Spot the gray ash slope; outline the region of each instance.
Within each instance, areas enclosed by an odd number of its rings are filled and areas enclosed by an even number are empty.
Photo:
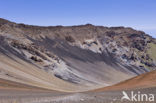
[[[0,54],[8,56],[11,59],[15,59],[12,57],[16,57],[28,63],[32,64],[38,68],[43,70],[49,74],[56,76],[58,78],[70,83],[88,86],[93,88],[97,86],[106,86],[114,84],[127,79],[141,74],[155,69],[156,65],[156,57],[154,51],[156,47],[156,40],[143,32],[135,30],[131,28],[117,27],[111,27],[95,26],[90,24],[77,26],[66,26],[68,27],[60,26],[51,26],[47,27],[27,25],[23,24],[17,24],[0,18]],[[1,74],[5,75],[9,75],[9,73],[5,71],[1,70]]]

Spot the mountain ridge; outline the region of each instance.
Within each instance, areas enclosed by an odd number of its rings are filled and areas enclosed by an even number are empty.
[[[13,22],[8,21],[4,19],[0,19],[0,54],[9,61],[15,61],[21,68],[21,63],[31,64],[31,66],[28,70],[36,73],[39,71],[45,72],[42,79],[38,74],[33,74],[30,72],[32,76],[36,75],[39,80],[43,79],[47,81],[48,80],[48,76],[52,75],[54,82],[60,81],[60,83],[51,84],[47,83],[42,86],[49,89],[50,85],[54,85],[54,89],[57,87],[62,90],[66,89],[69,90],[71,85],[71,89],[73,91],[77,84],[80,91],[112,85],[135,76],[148,72],[156,69],[156,57],[154,53],[156,47],[156,43],[155,39],[141,31],[138,31],[131,28],[119,27],[110,27],[96,26],[89,24],[77,26],[54,26],[44,27],[21,24],[17,24]],[[3,67],[8,67],[8,63],[0,58],[1,72],[1,78],[8,78],[13,79],[16,81],[20,81],[19,78],[26,78],[28,79],[26,83],[33,85],[35,85],[32,80],[24,75],[20,75],[13,71],[20,67],[9,69],[10,71]],[[61,83],[65,83],[66,87],[62,88]],[[40,84],[44,81],[34,81]],[[24,67],[20,70],[26,71]]]

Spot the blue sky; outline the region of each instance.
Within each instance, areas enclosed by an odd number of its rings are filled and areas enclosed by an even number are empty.
[[[77,25],[89,23],[96,25],[111,26],[121,26],[132,27],[139,30],[142,30],[151,35],[155,37],[156,37],[156,0],[1,0],[0,3],[0,17],[3,18],[19,23],[48,26],[51,25]]]

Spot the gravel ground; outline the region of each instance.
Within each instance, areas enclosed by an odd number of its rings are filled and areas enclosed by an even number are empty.
[[[0,90],[0,103],[156,103],[156,100],[152,102],[144,101],[139,102],[131,101],[126,101],[128,100],[121,101],[122,95],[123,97],[122,91],[114,91],[96,92],[78,93],[67,93],[55,92],[34,91],[30,91],[12,90]],[[124,91],[129,95],[130,95],[131,91],[134,91],[134,93],[138,93],[140,90],[140,94],[152,94],[156,95],[156,88],[150,88],[146,89],[132,90]]]

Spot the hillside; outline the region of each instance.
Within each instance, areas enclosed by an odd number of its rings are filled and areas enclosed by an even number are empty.
[[[79,91],[84,91],[112,85],[133,77],[156,69],[156,58],[155,54],[156,46],[156,40],[150,36],[141,31],[138,31],[131,28],[119,27],[111,27],[95,26],[90,24],[75,26],[52,26],[46,27],[40,26],[36,26],[21,24],[14,23],[4,19],[0,19],[0,78],[37,87],[55,90],[72,92]]]
[[[156,70],[154,70],[154,71],[146,73],[130,79],[123,81],[120,83],[116,84],[112,86],[109,86],[107,87],[94,90],[93,91],[99,92],[103,91],[107,91],[120,90],[127,90],[136,89],[151,88],[156,87],[156,78],[155,80],[156,76]]]

